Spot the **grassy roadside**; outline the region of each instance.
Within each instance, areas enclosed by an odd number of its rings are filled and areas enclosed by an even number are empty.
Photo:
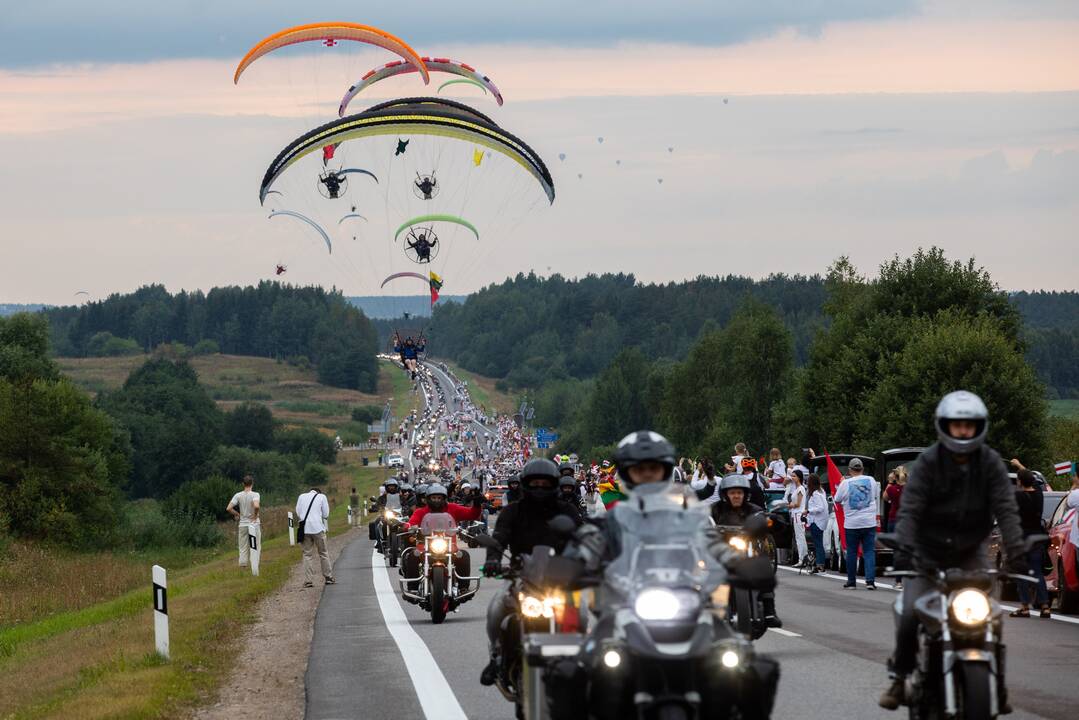
[[[61,582],[71,583],[64,593],[77,599],[72,606],[53,604],[24,613],[38,620],[21,621],[12,615],[0,628],[0,718],[137,718],[186,717],[194,706],[211,702],[241,649],[242,629],[256,619],[258,601],[278,589],[288,577],[291,567],[300,560],[300,549],[288,546],[284,520],[287,506],[264,509],[264,544],[259,578],[237,568],[234,546],[197,555],[150,556],[73,556],[68,565],[61,564],[52,583],[26,592],[56,593]],[[375,494],[388,469],[362,465],[363,453],[339,453],[326,493],[331,503],[330,535],[345,533],[349,489],[355,486],[362,497]],[[156,561],[168,568],[171,660],[165,663],[154,653],[149,568]],[[391,380],[396,402],[411,406],[410,384]],[[18,580],[18,567],[10,567],[4,579]]]

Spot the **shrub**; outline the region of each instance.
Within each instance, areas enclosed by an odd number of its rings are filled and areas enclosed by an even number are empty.
[[[314,463],[308,463],[303,469],[301,486],[305,489],[317,486],[325,486],[330,481],[330,476],[328,471],[325,466]]]
[[[353,408],[351,412],[351,417],[353,421],[360,423],[372,423],[382,418],[382,408],[377,405],[364,405]]]
[[[349,422],[338,426],[338,433],[341,438],[344,445],[357,445],[367,441],[369,434],[365,423]]]
[[[278,452],[298,456],[304,462],[317,462],[325,464],[333,464],[336,460],[336,451],[333,438],[323,434],[313,428],[298,428],[292,429],[280,428],[275,431],[274,438],[274,447]]]
[[[273,446],[274,438],[274,421],[271,411],[264,405],[253,403],[244,403],[225,415],[225,439],[228,444],[246,447],[258,450],[269,450]]]
[[[261,494],[263,503],[268,504],[275,500],[288,500],[299,487],[300,477],[300,470],[304,462],[277,452],[258,451],[239,447],[223,446],[217,448],[196,473],[196,477],[208,477],[216,474],[227,478],[232,484],[232,490],[227,492],[224,502],[237,490],[244,475],[249,474],[253,476],[255,481],[255,490]]]
[[[188,513],[177,511],[164,512],[156,508],[152,511],[139,513],[132,521],[130,529],[130,537],[134,548],[140,550],[157,548],[186,547],[209,548],[223,543],[225,536],[210,516],[199,513]]]
[[[171,495],[165,500],[163,506],[166,513],[190,515],[203,514],[218,520],[228,520],[229,514],[225,508],[232,495],[242,488],[240,483],[218,474],[214,474],[206,477],[185,482]]]
[[[211,339],[204,339],[196,343],[192,351],[194,355],[199,356],[218,354],[220,353],[220,348],[217,342]]]
[[[115,357],[141,354],[142,350],[137,341],[127,338],[114,337],[110,332],[104,331],[93,335],[87,345],[87,355],[94,357]]]

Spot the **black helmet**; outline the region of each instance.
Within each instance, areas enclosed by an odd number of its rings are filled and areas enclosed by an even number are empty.
[[[567,476],[563,475],[559,480],[558,484],[559,488],[568,487],[576,489],[577,485],[576,480],[571,476]]]
[[[614,460],[620,478],[627,488],[632,489],[634,484],[628,475],[627,469],[646,462],[656,462],[665,466],[666,470],[665,481],[669,481],[676,463],[675,450],[672,444],[661,435],[655,432],[646,430],[631,433],[620,441],[614,453]]]
[[[422,483],[415,487],[415,494],[420,497],[425,497],[427,493],[429,485]]]
[[[448,502],[448,494],[445,487],[437,483],[428,486],[426,495],[427,499],[427,505],[430,510],[436,512],[440,512],[444,511]]]
[[[511,485],[515,483],[519,485],[520,483],[520,475],[515,473],[509,476],[507,480],[507,485]]]
[[[955,391],[944,396],[936,408],[935,417],[935,424],[939,440],[944,447],[956,454],[969,454],[975,451],[984,443],[988,430],[989,421],[987,408],[982,400],[975,394],[967,391]],[[948,422],[954,420],[966,420],[974,422],[976,426],[975,437],[968,439],[961,439],[951,436],[948,430]]]
[[[525,497],[534,501],[546,501],[553,500],[557,492],[556,485],[560,478],[557,466],[550,460],[543,458],[534,458],[525,464],[520,473],[520,479]],[[532,481],[537,479],[545,479],[549,481],[551,487],[533,487]]]
[[[558,467],[559,474],[563,476],[573,476],[575,473],[575,466],[567,461],[563,461],[565,462],[560,463]]]

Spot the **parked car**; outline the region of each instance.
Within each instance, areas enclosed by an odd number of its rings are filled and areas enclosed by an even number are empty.
[[[508,489],[508,485],[496,482],[488,485],[485,494],[489,508],[493,511],[497,511],[501,509],[504,496]]]
[[[885,450],[880,453],[875,468],[874,476],[880,484],[881,494],[878,505],[881,514],[879,530],[883,529],[887,507],[885,500],[884,493],[887,487],[887,478],[892,471],[900,467],[906,466],[909,472],[910,467],[926,448],[923,447],[904,447]],[[894,554],[893,550],[877,542],[876,546],[877,560],[877,567],[882,568],[892,564]],[[902,502],[900,498],[900,507]]]
[[[1046,579],[1049,590],[1053,597],[1053,609],[1059,612],[1068,613],[1079,612],[1079,554],[1075,545],[1070,539],[1071,528],[1078,509],[1068,507],[1063,499],[1058,502],[1049,522],[1049,533],[1050,539],[1047,552],[1051,570]]]

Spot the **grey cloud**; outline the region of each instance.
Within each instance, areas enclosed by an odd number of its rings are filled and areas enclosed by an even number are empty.
[[[495,0],[474,0],[462,3],[401,3],[361,4],[353,0],[325,0],[316,6],[289,0],[232,0],[226,3],[197,0],[134,3],[129,0],[57,0],[46,3],[7,3],[0,10],[0,27],[5,31],[0,47],[0,67],[23,67],[83,61],[137,61],[167,58],[210,57],[236,57],[261,37],[288,25],[323,20],[343,19],[380,26],[422,49],[442,44],[515,42],[599,46],[625,41],[676,42],[706,45],[727,45],[789,29],[815,36],[827,22],[906,16],[917,12],[917,0],[673,0],[665,3],[652,0],[550,0],[543,2]]]

